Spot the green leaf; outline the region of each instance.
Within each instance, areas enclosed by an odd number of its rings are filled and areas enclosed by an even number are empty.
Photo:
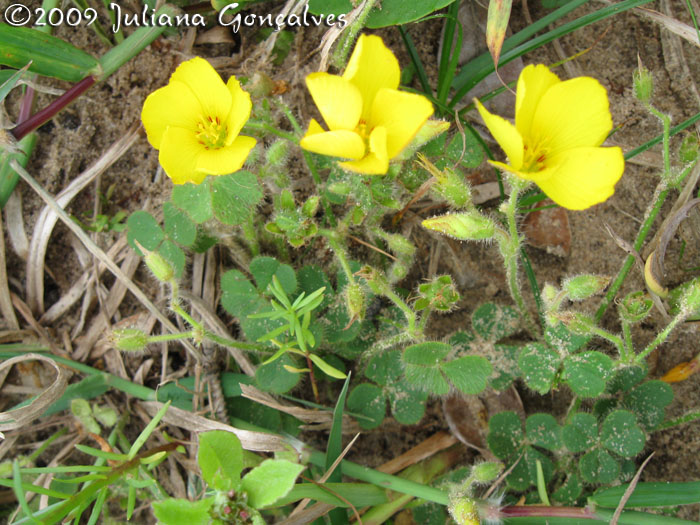
[[[561,428],[554,417],[548,414],[540,413],[529,416],[526,420],[525,426],[527,439],[532,444],[552,451],[562,447],[561,436]]]
[[[144,255],[134,242],[137,241],[147,250],[154,251],[164,238],[164,233],[160,226],[152,215],[147,212],[139,210],[133,213],[127,221],[127,227],[128,229],[127,238],[130,245],[140,256]]]
[[[660,380],[648,381],[636,387],[624,397],[623,402],[624,406],[634,412],[640,425],[647,430],[651,430],[661,423],[665,417],[665,407],[670,404],[673,399],[673,391],[670,385]]]
[[[293,293],[297,287],[297,280],[294,271],[291,266],[281,263],[272,257],[262,256],[258,256],[251,261],[249,269],[255,280],[259,291],[264,292],[266,291],[274,276],[276,276],[285,292],[289,295]]]
[[[230,314],[240,320],[244,319],[249,315],[263,309],[269,308],[267,301],[262,300],[257,290],[243,274],[237,270],[230,270],[222,275],[221,282],[222,295],[221,300],[222,307]]]
[[[311,265],[306,265],[297,271],[298,291],[309,294],[325,286],[324,300],[317,309],[322,310],[328,307],[332,300],[333,294],[333,288],[329,279],[325,273],[319,267]]]
[[[537,460],[541,464],[545,482],[548,483],[552,478],[554,470],[554,466],[551,460],[545,455],[535,448],[529,446],[524,449],[524,453],[517,465],[513,469],[506,479],[508,485],[512,488],[519,491],[523,491],[532,486],[537,484]]]
[[[598,435],[598,423],[594,415],[588,413],[578,412],[572,416],[570,422],[565,425],[562,430],[562,438],[564,446],[571,452],[581,452],[590,449],[596,444]]]
[[[355,322],[351,325],[347,326],[350,320],[344,301],[341,297],[336,299],[336,302],[330,306],[321,319],[319,320],[324,328],[325,340],[332,345],[351,341],[357,337],[361,330],[361,323]]]
[[[397,421],[404,425],[412,425],[418,423],[422,418],[425,412],[425,404],[428,397],[427,393],[422,391],[407,389],[403,384],[396,384],[387,390],[392,414]]]
[[[171,241],[166,239],[162,243],[157,250],[159,254],[163,256],[173,269],[175,273],[175,277],[179,279],[183,275],[185,264],[185,254],[181,248]]]
[[[522,370],[524,379],[528,387],[541,394],[549,392],[560,363],[560,358],[558,353],[542,343],[530,343],[522,349],[518,358],[518,366]]]
[[[524,439],[524,436],[520,419],[516,413],[511,411],[504,411],[496,414],[489,419],[489,432],[487,437],[487,441],[489,448],[493,453],[497,457],[505,460],[513,456],[519,449]]]
[[[194,244],[197,234],[197,229],[195,223],[188,218],[187,214],[179,209],[170,202],[165,202],[163,206],[164,220],[164,225],[165,233],[174,241],[181,245],[188,247]]]
[[[363,374],[369,379],[380,385],[384,386],[397,381],[401,378],[403,367],[401,361],[401,353],[397,350],[389,350],[376,355],[371,358]]]
[[[606,417],[602,425],[600,435],[602,443],[607,449],[624,457],[633,457],[640,453],[644,447],[646,439],[646,435],[637,424],[636,418],[632,412],[621,410],[615,410]]]
[[[590,336],[578,335],[574,334],[568,330],[564,324],[561,322],[554,326],[547,325],[545,332],[545,341],[560,352],[569,353],[575,352],[585,345],[591,338]]]
[[[517,358],[521,348],[521,346],[496,344],[492,355],[490,355],[494,373],[490,380],[490,385],[494,390],[503,391],[510,387],[518,374]]]
[[[259,509],[272,504],[289,493],[293,487],[296,479],[306,467],[286,460],[278,460],[268,459],[250,471],[242,480],[242,490],[248,494],[248,504],[254,508]]]
[[[453,0],[425,0],[418,2],[406,2],[402,0],[382,0],[381,10],[376,7],[370,11],[366,26],[373,29],[377,28],[404,24],[415,21],[450,4]],[[318,15],[326,15],[330,14],[337,15],[349,13],[355,6],[348,0],[309,0],[309,12]]]
[[[442,370],[455,387],[464,393],[472,395],[480,393],[486,388],[489,378],[493,372],[493,368],[486,358],[479,356],[464,356],[441,365]]]
[[[564,362],[564,371],[563,378],[577,396],[584,398],[598,397],[604,392],[607,380],[611,377],[614,364],[611,358],[601,352],[593,351],[588,351],[568,356]]]
[[[574,505],[581,495],[583,489],[581,481],[577,473],[573,472],[568,474],[566,481],[552,494],[552,499],[564,505]]]
[[[520,317],[517,310],[510,306],[501,306],[491,303],[484,303],[476,309],[472,315],[472,328],[483,340],[495,342],[514,334],[518,329],[520,325]]]
[[[300,379],[301,375],[287,371],[284,367],[285,365],[295,367],[299,367],[287,353],[278,359],[268,364],[259,366],[256,371],[255,377],[258,386],[261,390],[268,391],[279,394],[286,393],[297,385]]]
[[[199,434],[199,447],[197,455],[197,460],[202,472],[202,477],[210,487],[220,491],[236,490],[239,486],[240,476],[243,466],[243,451],[240,441],[236,435],[231,432],[220,430],[215,430]]]
[[[348,389],[350,381],[350,376],[345,381],[337,400],[333,412],[332,426],[330,432],[326,449],[325,467],[326,471],[330,470],[333,464],[342,453],[342,436],[343,416],[345,408]],[[333,482],[342,482],[342,474],[341,469],[335,469],[328,477],[326,481]]]
[[[29,71],[41,75],[56,78],[70,82],[78,82],[89,75],[99,76],[100,68],[96,59],[87,53],[65,41],[33,28],[12,26],[4,23],[0,25],[0,46],[3,50],[0,54],[0,64],[19,69],[32,62]]]
[[[456,351],[456,355],[463,355],[468,354],[472,350],[471,346],[476,339],[474,335],[470,332],[458,331],[449,338],[449,343]]]
[[[616,480],[620,471],[619,463],[609,454],[605,450],[597,449],[584,455],[579,462],[579,470],[584,481],[593,484],[609,484]]]
[[[184,499],[169,498],[162,501],[153,501],[152,505],[155,516],[161,523],[172,525],[209,525],[211,518],[209,511],[214,502],[214,496],[196,501],[191,501]]]
[[[171,198],[173,203],[179,208],[187,213],[192,221],[199,225],[213,217],[212,202],[212,198],[209,189],[209,180],[206,178],[202,184],[196,185],[192,183],[188,183],[181,185],[174,185]]]
[[[347,405],[347,411],[354,412],[363,415],[370,419],[357,419],[360,427],[367,430],[375,428],[379,426],[383,420],[386,412],[386,400],[382,389],[370,383],[364,383],[355,387],[348,396]]]
[[[307,355],[315,365],[319,367],[319,369],[327,375],[333,378],[338,379],[344,379],[348,376],[346,374],[338,370],[326,362],[319,356],[311,353]]]
[[[442,375],[440,368],[441,362],[451,350],[451,346],[447,344],[439,342],[428,342],[412,345],[406,348],[403,353],[403,359],[405,366],[405,377],[407,382],[411,385],[415,387],[437,395],[443,395],[449,392],[449,385]]]
[[[648,372],[646,365],[642,366],[631,366],[617,369],[612,378],[608,381],[606,391],[611,394],[616,394],[620,392],[625,392],[629,390],[644,379],[647,376]]]
[[[247,221],[262,198],[263,194],[255,175],[247,171],[239,171],[230,175],[210,177],[212,210],[216,218],[225,225],[238,225]]]

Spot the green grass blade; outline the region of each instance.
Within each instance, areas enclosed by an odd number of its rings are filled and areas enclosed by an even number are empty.
[[[71,82],[77,82],[90,75],[99,75],[101,70],[98,61],[89,54],[62,40],[35,29],[24,27],[15,27],[8,24],[0,24],[0,47],[3,51],[0,55],[0,64],[17,69],[23,68],[31,61],[30,72]]]
[[[124,454],[105,451],[98,449],[85,445],[80,444],[76,444],[75,448],[86,454],[90,455],[94,457],[101,458],[106,460],[123,461],[126,459]]]
[[[511,61],[554,40],[581,28],[609,17],[650,2],[652,0],[626,0],[601,9],[565,24],[519,45],[514,46],[512,43],[522,39],[521,35],[522,31],[510,38],[504,43],[503,50],[499,63],[501,67]],[[456,92],[449,106],[453,107],[477,84],[487,76],[494,71],[492,59],[488,53],[484,53],[465,66],[457,76],[454,85]],[[526,29],[530,33],[532,27],[541,25],[540,22],[563,10],[568,11],[582,4],[587,0],[574,0]],[[560,15],[550,21],[557,19],[564,15]],[[519,39],[513,40],[516,36]]]
[[[432,99],[432,89],[423,64],[419,56],[412,39],[403,26],[397,26],[413,64],[424,94]]]
[[[282,506],[292,502],[307,498],[322,502],[337,505],[335,506],[346,508],[348,504],[333,494],[338,494],[357,507],[382,504],[388,501],[385,489],[373,485],[360,483],[329,483],[316,485],[311,483],[302,483],[296,484],[289,494],[275,502],[275,506]]]
[[[640,507],[650,507],[673,506],[700,503],[700,482],[677,482],[673,483],[657,482],[643,482],[638,483],[625,506],[629,508]],[[598,505],[603,507],[616,508],[629,484],[625,484],[596,492],[590,499]]]
[[[134,458],[140,449],[155,429],[167,411],[171,403],[169,400],[161,408],[149,423],[143,430],[134,442],[128,454],[128,459],[130,460]]]
[[[325,470],[329,470],[332,465],[340,455],[342,451],[342,422],[348,388],[351,377],[351,373],[349,373],[345,381],[340,393],[336,404],[333,413],[332,425],[328,440],[326,451],[326,455]],[[338,467],[328,478],[327,482],[338,482],[342,481],[342,473]]]

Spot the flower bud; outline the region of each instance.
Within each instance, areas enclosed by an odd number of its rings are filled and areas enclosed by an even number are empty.
[[[146,253],[144,261],[155,277],[160,281],[164,283],[170,283],[174,279],[175,271],[171,264],[161,255],[157,252],[154,251]]]
[[[140,329],[119,329],[113,331],[111,335],[112,344],[119,350],[130,352],[136,352],[144,350],[148,343],[148,335]]]
[[[638,68],[633,73],[633,86],[635,95],[638,100],[644,103],[649,103],[653,93],[653,77],[651,72],[643,66],[640,59],[638,57]]]
[[[317,212],[320,200],[320,196],[310,196],[305,202],[301,210],[303,215],[309,218],[313,218]]]
[[[394,253],[401,256],[412,257],[415,252],[416,248],[414,244],[403,236],[399,234],[390,234],[385,237],[389,248]]]
[[[591,275],[579,275],[564,281],[562,287],[566,292],[570,300],[575,301],[580,301],[588,298],[591,296],[601,292],[608,284],[610,280],[610,277]]]
[[[680,304],[682,313],[687,316],[693,315],[700,311],[700,279],[695,279],[689,283],[689,284],[683,293]]]
[[[288,150],[288,142],[284,140],[279,140],[270,145],[266,152],[266,159],[268,167],[277,168],[283,165],[287,158]]]
[[[691,133],[685,136],[679,149],[679,160],[685,164],[694,162],[700,155],[700,141],[696,134]]]
[[[474,212],[465,212],[461,213],[448,214],[424,220],[421,224],[427,229],[436,231],[460,240],[480,240],[489,239],[493,237],[495,233],[495,225],[492,220],[487,217]]]
[[[450,502],[449,509],[450,513],[455,521],[459,525],[478,525],[481,523],[479,517],[477,506],[475,501],[466,497],[461,497],[456,501]]]
[[[360,284],[352,283],[345,287],[345,300],[347,309],[351,319],[364,319],[366,310],[366,305],[365,294]]]
[[[496,479],[502,471],[505,466],[499,462],[485,462],[473,466],[470,477],[474,479],[478,483],[488,483]]]
[[[620,317],[625,321],[631,323],[636,323],[642,321],[650,312],[653,306],[653,302],[642,290],[628,294],[620,303],[619,310]]]
[[[288,211],[292,211],[296,209],[294,197],[292,193],[288,190],[283,190],[280,195],[280,205],[282,209]]]

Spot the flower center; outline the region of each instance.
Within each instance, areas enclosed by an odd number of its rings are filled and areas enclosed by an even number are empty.
[[[218,149],[224,146],[227,136],[227,128],[226,124],[222,124],[218,116],[213,118],[211,116],[207,116],[204,120],[197,122],[197,128],[196,137],[199,143],[203,145],[207,149]]]
[[[546,168],[546,164],[548,149],[538,142],[533,143],[535,144],[524,144],[524,154],[522,170],[524,172],[538,172],[543,170]]]

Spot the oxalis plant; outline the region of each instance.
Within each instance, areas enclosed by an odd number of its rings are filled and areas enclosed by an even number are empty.
[[[235,434],[219,431],[199,434],[197,464],[201,474],[189,500],[169,498],[148,472],[182,444],[173,442],[143,454],[138,451],[168,409],[164,408],[132,446],[115,430],[125,454],[84,449],[97,463],[74,472],[87,472],[79,496],[53,491],[54,505],[39,516],[18,496],[26,521],[56,523],[67,516],[77,522],[91,503],[90,523],[98,520],[110,491],[125,493],[128,517],[147,488],[156,518],[164,523],[259,523],[289,513],[285,505],[307,497],[330,505],[332,523],[348,523],[349,508],[373,506],[361,520],[379,524],[392,516],[397,498],[382,487],[389,487],[414,501],[413,518],[422,523],[446,522],[447,513],[458,523],[551,523],[617,519],[619,523],[681,523],[669,517],[615,510],[625,496],[628,508],[698,501],[682,489],[640,484],[633,477],[649,435],[698,416],[668,422],[664,412],[674,396],[668,383],[688,376],[688,366],[661,380],[649,380],[645,357],[662,345],[677,326],[700,315],[700,283],[696,278],[668,291],[663,282],[663,258],[669,238],[697,200],[692,198],[667,220],[655,250],[645,261],[639,254],[666,198],[683,185],[698,161],[697,141],[685,141],[677,163],[672,162],[670,118],[653,107],[651,74],[640,66],[633,81],[638,100],[662,122],[664,170],[636,240],[617,239],[628,254],[617,276],[577,275],[539,287],[523,251],[518,215],[545,195],[564,209],[582,210],[609,199],[625,168],[621,148],[602,146],[613,127],[606,90],[592,77],[562,80],[546,65],[526,65],[516,84],[515,124],[488,111],[479,100],[455,112],[465,93],[490,71],[481,56],[458,72],[456,64],[461,35],[454,21],[458,3],[450,5],[437,87],[433,90],[407,33],[401,30],[424,93],[402,90],[398,60],[379,36],[357,33],[378,16],[370,1],[340,41],[331,59],[343,74],[311,73],[305,83],[321,117],[301,124],[292,109],[272,94],[272,83],[262,75],[224,80],[203,57],[182,62],[165,85],[146,98],[141,115],[146,134],[174,188],[159,220],[146,210],[133,213],[127,220],[128,241],[168,293],[168,306],[183,330],[154,336],[134,327],[113,331],[113,346],[125,352],[141,352],[151,343],[186,340],[197,371],[208,370],[210,345],[244,351],[255,367],[254,377],[236,376],[235,382],[288,398],[307,379],[314,401],[295,400],[322,411],[325,400],[337,398],[327,454],[322,458],[289,437],[290,449],[265,460],[244,450]],[[487,446],[497,460],[443,473],[452,466],[446,455],[395,478],[340,462],[342,416],[349,413],[364,430],[380,427],[388,412],[402,425],[417,424],[423,417],[428,400],[457,392],[465,396],[507,391],[515,382],[543,396],[568,390],[574,396],[565,416],[503,412],[489,415]],[[502,260],[512,304],[475,304],[470,323],[438,341],[425,335],[432,315],[454,311],[461,297],[451,275],[440,275],[409,290],[401,288],[415,261],[416,245],[395,228],[411,203],[426,194],[450,211],[421,221],[424,229],[462,241],[494,243]],[[226,337],[196,316],[180,287],[189,253],[205,253],[217,244],[229,258],[219,283],[221,315],[236,321],[235,337]],[[506,156],[505,162],[490,160],[502,186],[500,207],[490,210],[477,206],[464,174],[481,164],[487,147],[462,116],[474,108]],[[503,44],[503,62],[558,36],[550,32],[535,43],[528,38],[581,3],[574,0]],[[86,64],[73,80],[92,74],[82,90],[111,72],[137,51],[98,61],[71,52]],[[655,308],[668,312],[669,322],[649,344],[640,347],[633,331]],[[77,402],[72,410],[91,431],[100,430],[101,407]],[[43,490],[36,485],[23,485],[22,477],[46,471],[12,464],[14,493]],[[310,191],[295,190],[291,178],[292,159],[300,159],[312,182]],[[633,267],[644,275],[647,288],[619,297],[618,292]],[[308,463],[325,467],[329,483],[299,482]],[[599,321],[615,301],[621,333],[606,330]],[[254,420],[235,424],[269,428],[269,417],[246,405]],[[594,315],[577,309],[575,303],[605,294]],[[180,388],[162,387],[164,397],[202,386],[194,380]],[[451,122],[432,117],[457,112],[460,132],[450,133]],[[46,71],[68,76],[72,61],[66,59]],[[276,431],[298,432],[298,426],[278,416]],[[23,74],[18,71],[2,85],[9,93]],[[21,140],[37,120],[11,130]],[[341,472],[374,485],[343,483]],[[593,18],[601,20],[615,11],[602,9]],[[148,400],[164,398],[140,391]],[[532,293],[536,311],[525,300]],[[644,2],[625,2],[625,9]]]

